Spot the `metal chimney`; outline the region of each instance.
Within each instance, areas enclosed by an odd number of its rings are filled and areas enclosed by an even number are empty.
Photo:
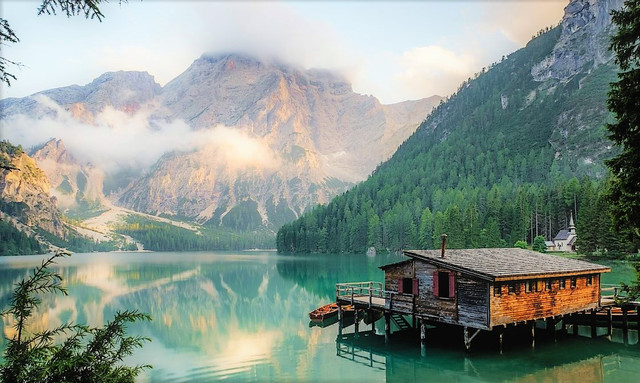
[[[441,254],[441,258],[444,258],[445,256],[446,242],[447,238],[447,234],[444,233],[440,236],[442,237]]]

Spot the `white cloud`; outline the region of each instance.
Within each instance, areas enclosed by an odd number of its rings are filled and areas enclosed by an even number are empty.
[[[477,64],[475,58],[470,55],[456,53],[439,46],[431,46],[411,49],[398,58],[398,63],[401,70],[395,77],[402,85],[405,91],[413,98],[417,98],[435,94],[444,96],[450,94],[458,85],[472,74]]]
[[[108,172],[130,168],[147,168],[157,161],[163,154],[173,151],[185,152],[205,148],[211,151],[214,160],[227,168],[240,169],[249,167],[274,168],[278,166],[279,162],[277,155],[261,140],[235,128],[220,126],[209,129],[193,130],[183,121],[156,121],[151,118],[153,110],[149,108],[143,108],[131,115],[108,106],[95,116],[92,124],[77,121],[72,114],[44,95],[33,96],[48,112],[45,117],[37,119],[24,115],[9,116],[3,124],[12,128],[6,134],[8,141],[28,147],[36,146],[51,138],[62,139],[65,145],[78,160],[94,163]]]
[[[497,30],[509,39],[520,46],[524,46],[538,31],[548,26],[556,26],[561,19],[564,13],[564,8],[568,4],[568,0],[548,0],[544,1],[510,1],[490,2],[485,5],[483,18],[484,20],[482,27],[488,30]]]

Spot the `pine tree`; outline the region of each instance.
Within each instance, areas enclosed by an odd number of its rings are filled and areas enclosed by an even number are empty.
[[[618,33],[612,37],[611,49],[616,53],[616,61],[620,67],[621,71],[618,75],[619,81],[613,84],[609,93],[608,107],[616,116],[617,122],[607,125],[611,140],[621,148],[621,153],[606,162],[614,176],[609,195],[613,214],[617,228],[624,227],[631,228],[637,237],[640,237],[640,181],[640,134],[640,1],[634,0],[627,0],[621,10],[612,12],[612,22],[618,26]]]
[[[41,302],[39,295],[45,293],[62,293],[66,295],[67,291],[61,284],[62,279],[60,275],[50,270],[56,258],[69,255],[61,250],[45,261],[27,278],[18,283],[11,299],[9,308],[2,312],[2,316],[11,316],[15,322],[15,335],[7,339],[6,347],[0,367],[0,382],[134,382],[137,375],[144,369],[151,366],[137,366],[131,367],[120,364],[124,358],[132,354],[134,349],[141,346],[150,339],[136,336],[126,336],[126,324],[141,320],[150,320],[150,316],[134,311],[117,312],[112,322],[101,328],[92,328],[77,324],[63,324],[53,329],[31,332],[27,325],[33,322],[33,314]],[[60,344],[54,343],[57,339],[62,339]]]

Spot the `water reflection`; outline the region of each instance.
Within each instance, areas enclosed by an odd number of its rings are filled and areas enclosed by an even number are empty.
[[[599,357],[618,357],[621,366],[637,366],[640,359],[633,345],[611,353],[599,343],[567,346],[565,340],[557,343],[557,354],[574,353],[583,355],[577,359],[558,363],[549,351],[510,351],[501,357],[494,352],[466,359],[460,347],[439,346],[427,349],[426,357],[421,356],[417,337],[399,338],[394,334],[388,346],[380,336],[364,337],[354,343],[337,342],[338,326],[309,327],[308,311],[334,299],[335,282],[382,280],[384,275],[377,266],[398,261],[396,256],[279,256],[273,253],[180,253],[110,254],[76,254],[60,262],[58,268],[69,290],[69,296],[46,296],[32,326],[37,329],[49,328],[70,321],[100,326],[118,310],[135,309],[151,314],[153,322],[133,325],[130,332],[150,337],[153,341],[130,358],[129,363],[151,363],[155,368],[141,377],[141,381],[207,381],[215,379],[286,381],[354,381],[415,380],[433,377],[437,380],[452,379],[459,381],[505,380],[523,381],[544,380],[548,366],[557,366],[559,375],[574,368],[570,365]],[[0,297],[4,308],[16,282],[25,277],[30,269],[40,264],[43,257],[0,258]],[[375,358],[367,365],[339,356],[341,346],[363,349]],[[12,322],[5,317],[1,325],[4,336],[12,336]],[[607,367],[602,372],[618,378],[620,373]],[[599,351],[585,355],[582,349],[589,347]],[[523,374],[513,375],[514,365]]]
[[[640,346],[626,346],[601,339],[591,339],[580,337],[567,337],[558,342],[548,341],[538,345],[534,349],[525,347],[514,348],[503,354],[487,352],[466,355],[463,351],[441,345],[429,346],[421,351],[419,343],[409,337],[404,337],[400,340],[392,338],[390,343],[385,344],[384,337],[365,331],[356,338],[353,333],[338,336],[336,340],[336,357],[349,361],[355,366],[384,371],[386,382],[441,381],[478,382],[579,382],[636,382],[640,369]],[[414,347],[406,347],[410,343]]]

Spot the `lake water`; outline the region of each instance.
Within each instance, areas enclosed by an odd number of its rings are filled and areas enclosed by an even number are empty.
[[[155,367],[139,376],[141,382],[207,381],[221,379],[236,381],[383,381],[531,382],[554,381],[607,382],[637,382],[640,378],[640,347],[636,331],[631,331],[629,345],[622,344],[622,335],[614,329],[613,339],[566,336],[560,336],[557,340],[538,338],[533,349],[523,334],[505,334],[506,349],[500,353],[491,334],[486,333],[475,339],[471,354],[465,354],[460,332],[429,330],[427,346],[421,349],[418,336],[393,333],[389,343],[385,344],[381,321],[371,332],[371,327],[362,325],[360,330],[368,330],[355,339],[352,326],[345,328],[339,337],[337,325],[324,328],[309,326],[308,311],[334,299],[335,282],[383,281],[383,274],[377,266],[398,261],[400,257],[388,255],[369,257],[362,255],[322,256],[281,256],[271,252],[200,253],[136,253],[76,254],[59,262],[59,269],[69,290],[69,296],[45,296],[36,325],[53,327],[67,321],[72,321],[97,326],[112,318],[116,310],[135,309],[152,315],[153,322],[132,325],[129,332],[150,337],[152,341],[128,360],[129,364],[150,363]],[[42,256],[0,258],[0,294],[5,307],[14,284],[42,261]],[[605,275],[603,283],[629,282],[635,277],[629,264],[622,262],[611,262],[614,272]],[[5,336],[12,332],[6,318],[1,325]],[[585,327],[579,333],[590,334]]]

